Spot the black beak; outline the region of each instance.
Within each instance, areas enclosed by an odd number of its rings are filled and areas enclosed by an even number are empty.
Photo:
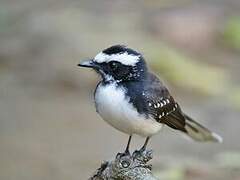
[[[83,67],[92,68],[96,68],[96,64],[90,59],[91,60],[86,60],[78,64],[78,66]]]

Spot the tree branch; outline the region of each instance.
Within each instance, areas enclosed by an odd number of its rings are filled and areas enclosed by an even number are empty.
[[[137,180],[158,180],[152,175],[151,168],[152,170],[152,165],[146,163],[152,159],[152,150],[146,150],[142,152],[136,151],[131,155],[132,154],[120,154],[119,152],[114,161],[108,162],[103,162],[100,167],[89,180]]]

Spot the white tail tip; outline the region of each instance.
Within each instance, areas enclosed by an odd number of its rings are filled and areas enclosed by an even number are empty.
[[[223,142],[223,138],[219,135],[213,132],[212,133],[213,138],[217,141],[216,142],[222,143]]]

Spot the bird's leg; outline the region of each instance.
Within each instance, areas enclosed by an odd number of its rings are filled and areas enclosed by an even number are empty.
[[[132,137],[132,135],[130,135],[128,141],[126,148],[124,152],[125,153],[119,153],[116,155],[121,157],[126,155],[130,155],[130,151],[129,150],[130,144]]]
[[[132,135],[130,135],[128,141],[127,146],[124,153],[126,154],[130,154],[129,150],[130,144],[132,137]]]
[[[149,141],[150,137],[147,137],[144,144],[140,149],[141,150],[138,150],[134,151],[133,155],[134,157],[139,159],[143,158],[150,153],[151,155],[152,151],[153,150],[146,151],[146,147]]]
[[[147,137],[144,144],[139,151],[142,152],[144,152],[146,149],[146,147],[149,141],[150,137]]]

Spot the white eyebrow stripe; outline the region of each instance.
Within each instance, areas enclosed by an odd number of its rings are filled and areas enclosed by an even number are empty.
[[[107,63],[111,61],[117,61],[125,65],[135,65],[138,61],[139,63],[140,55],[136,55],[128,54],[127,52],[115,54],[109,55],[102,52],[99,52],[101,53],[97,54],[93,60],[94,61],[98,63],[101,63],[105,62]]]

